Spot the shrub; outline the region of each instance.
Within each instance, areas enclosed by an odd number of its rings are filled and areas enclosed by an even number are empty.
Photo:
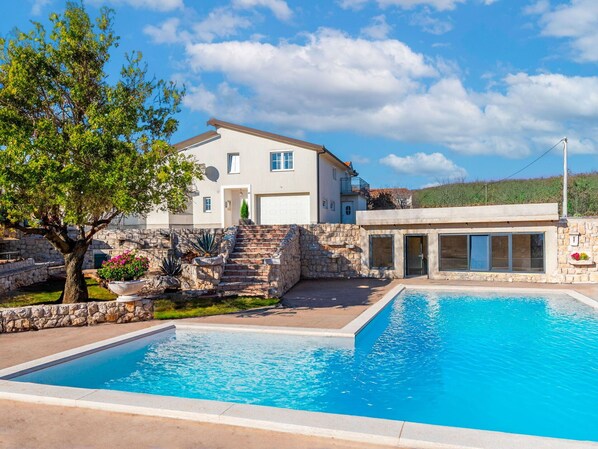
[[[195,241],[191,241],[190,244],[199,254],[200,257],[210,257],[215,256],[218,250],[218,246],[214,232],[202,231]]]
[[[97,272],[98,276],[102,279],[109,281],[128,281],[138,279],[148,271],[149,267],[149,261],[147,257],[137,256],[134,252],[128,251],[127,252],[103,262],[102,267]]]
[[[163,259],[162,260],[160,268],[163,275],[168,276],[177,276],[181,274],[182,268],[181,259],[173,255],[169,255],[169,256]]]
[[[243,220],[248,220],[249,216],[249,212],[248,205],[245,199],[243,199],[243,200],[240,211],[240,218]]]

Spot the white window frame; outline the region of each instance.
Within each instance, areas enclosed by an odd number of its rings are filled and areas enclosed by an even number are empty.
[[[294,171],[294,151],[275,151],[270,153],[270,158],[269,162],[270,166],[270,171],[274,172],[289,171]],[[280,168],[274,168],[274,163],[273,165],[275,155],[278,155],[280,158]],[[285,168],[285,155],[290,153],[290,164],[291,168]]]
[[[240,154],[237,152],[233,153],[228,153],[227,156],[227,173],[230,174],[240,174]],[[232,162],[235,155],[237,158],[237,164],[236,171],[233,171],[233,166]]]
[[[212,198],[208,196],[204,197],[203,198],[203,211],[206,213],[211,213],[212,211]]]
[[[337,169],[335,168],[332,169],[332,174],[333,180],[337,180]]]

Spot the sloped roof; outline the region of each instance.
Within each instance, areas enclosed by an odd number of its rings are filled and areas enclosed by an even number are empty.
[[[203,142],[214,138],[219,137],[219,134],[213,130],[208,131],[180,142],[173,145],[177,150],[182,150],[191,146],[195,144]]]

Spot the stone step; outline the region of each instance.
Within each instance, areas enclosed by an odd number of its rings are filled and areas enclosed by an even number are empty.
[[[280,243],[276,241],[277,242],[269,241],[257,242],[253,240],[244,240],[246,241],[237,242],[234,249],[241,248],[266,248],[275,249],[279,247]]]
[[[227,291],[249,289],[266,289],[269,287],[267,282],[259,281],[241,281],[221,282],[218,286],[219,290]]]
[[[279,243],[287,234],[275,235],[271,235],[265,234],[267,235],[257,235],[253,236],[245,235],[240,235],[235,239],[236,243],[256,242],[257,243],[269,243],[274,242]]]
[[[253,274],[249,275],[241,275],[230,273],[232,274],[224,274],[221,279],[221,283],[236,283],[236,282],[257,284],[260,283],[268,283],[268,274],[260,275]]]

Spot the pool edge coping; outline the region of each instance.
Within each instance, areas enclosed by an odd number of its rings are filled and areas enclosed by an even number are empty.
[[[553,290],[535,288],[468,286],[412,286],[399,284],[341,329],[302,328],[243,325],[222,325],[207,323],[179,324],[171,321],[34,360],[0,370],[0,399],[58,406],[63,406],[186,420],[321,437],[397,447],[422,448],[436,448],[499,449],[529,447],[540,449],[598,449],[598,442],[572,440],[466,428],[462,428],[320,412],[314,412],[254,405],[106,390],[66,387],[12,381],[11,378],[77,358],[135,340],[178,328],[209,331],[248,332],[308,336],[353,338],[400,293],[406,290],[432,290],[502,292],[537,294],[566,294],[591,307],[598,309],[597,301],[571,289]]]

